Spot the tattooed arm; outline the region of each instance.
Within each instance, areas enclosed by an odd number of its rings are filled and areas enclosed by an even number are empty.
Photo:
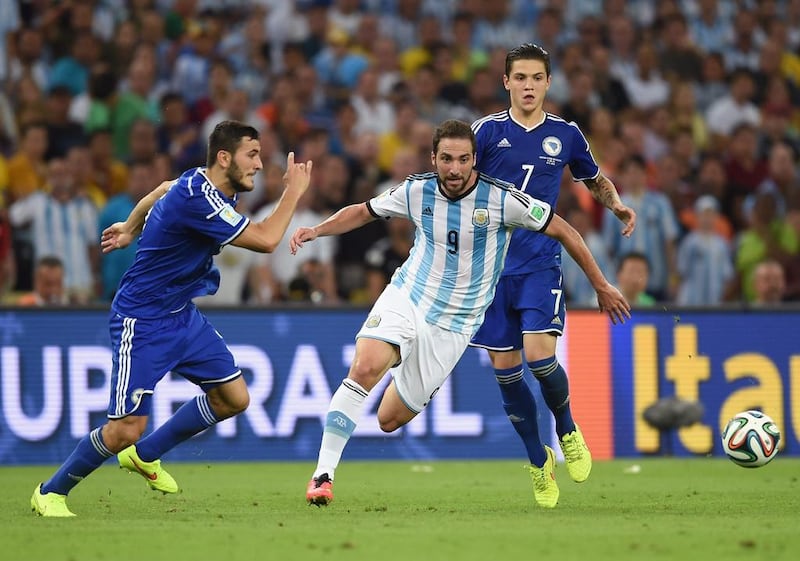
[[[601,173],[599,173],[596,178],[584,180],[594,199],[613,212],[618,219],[626,225],[622,231],[622,235],[629,238],[635,228],[636,222],[636,212],[622,203],[616,188],[613,182]]]

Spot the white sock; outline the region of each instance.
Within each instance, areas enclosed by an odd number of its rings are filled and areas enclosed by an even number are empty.
[[[313,474],[315,478],[325,473],[333,480],[334,472],[340,461],[343,451],[363,412],[363,405],[368,393],[362,386],[347,377],[334,394],[331,400],[323,432],[317,467]]]

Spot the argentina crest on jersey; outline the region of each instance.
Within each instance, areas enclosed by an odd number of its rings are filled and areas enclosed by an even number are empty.
[[[482,208],[477,208],[479,209],[474,209],[473,213],[472,222],[475,227],[484,227],[488,226],[489,222],[489,216],[488,209]]]

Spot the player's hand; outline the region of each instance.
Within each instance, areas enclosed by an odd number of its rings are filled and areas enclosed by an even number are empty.
[[[317,238],[317,231],[313,228],[303,227],[297,229],[289,240],[290,251],[293,256],[297,253],[298,248],[303,247],[304,242],[312,241]]]
[[[633,209],[621,203],[620,205],[612,209],[613,212],[618,219],[626,225],[621,232],[624,237],[630,237],[634,230],[636,225],[636,214]]]
[[[601,289],[597,290],[599,309],[602,312],[606,312],[610,318],[613,324],[623,323],[631,317],[630,309],[630,305],[620,291],[611,284],[608,284]]]
[[[297,192],[298,197],[305,193],[310,183],[311,174],[313,163],[310,159],[305,163],[295,163],[294,158],[294,152],[289,152],[287,156],[287,162],[286,171],[283,177],[284,184],[286,189],[291,189]]]
[[[109,253],[116,249],[121,249],[127,247],[133,241],[134,237],[128,230],[125,222],[117,222],[108,227],[102,232],[101,239],[101,248],[103,253]]]

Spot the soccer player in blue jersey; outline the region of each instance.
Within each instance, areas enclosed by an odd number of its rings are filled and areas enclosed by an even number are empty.
[[[332,397],[325,423],[317,466],[307,487],[306,498],[309,504],[326,505],[333,500],[332,482],[343,451],[363,411],[366,396],[392,366],[398,367],[379,404],[378,419],[381,429],[389,433],[408,423],[428,404],[461,357],[493,297],[512,231],[517,227],[542,232],[560,241],[586,274],[597,293],[600,309],[606,311],[614,323],[629,317],[629,307],[623,296],[606,280],[580,235],[554,212],[550,204],[531,197],[474,169],[476,140],[469,124],[451,119],[441,124],[434,133],[432,159],[436,172],[409,176],[403,183],[364,203],[349,205],[315,227],[298,229],[289,241],[292,252],[318,237],[342,234],[379,218],[403,217],[415,222],[416,238],[407,260],[399,267],[373,307],[356,338],[355,356],[348,374]]]
[[[561,248],[557,240],[529,231],[520,231],[513,236],[494,300],[486,311],[485,320],[469,344],[488,349],[507,414],[524,443],[530,460],[535,500],[541,507],[556,507],[559,492],[554,474],[555,460],[553,451],[540,441],[534,396],[523,376],[523,359],[540,384],[544,400],[554,415],[556,429],[571,478],[579,483],[587,478],[591,469],[591,456],[582,434],[571,415],[567,374],[556,359],[556,340],[563,332],[566,311],[560,263]],[[577,126],[543,110],[543,103],[551,81],[549,53],[537,45],[525,44],[507,52],[503,82],[510,95],[510,109],[483,117],[472,124],[477,140],[477,170],[513,184],[516,188],[555,208],[564,167],[568,164],[575,181],[583,181],[597,200],[612,211],[623,224],[622,234],[629,237],[635,228],[636,213],[621,202],[614,184],[600,172],[585,137]]]
[[[108,422],[86,435],[52,477],[35,488],[30,502],[33,512],[48,517],[74,517],[65,501],[70,490],[115,453],[121,467],[143,476],[150,488],[170,494],[179,491],[175,481],[161,466],[160,457],[176,445],[227,418],[244,411],[250,400],[241,372],[222,337],[192,303],[192,298],[216,292],[221,278],[212,258],[226,243],[261,252],[272,252],[283,236],[299,199],[308,188],[312,162],[294,164],[294,154],[288,154],[284,193],[272,216],[256,224],[234,210],[240,193],[253,190],[255,174],[262,168],[259,134],[255,128],[232,120],[218,124],[209,138],[207,167],[190,169],[173,182],[165,182],[139,202],[124,223],[115,223],[102,233],[101,245],[104,252],[125,247],[141,232],[135,260],[122,278],[111,308],[109,321],[113,356]],[[184,404],[167,422],[140,441],[149,417],[154,387],[170,370],[180,374],[203,389],[203,394]]]

